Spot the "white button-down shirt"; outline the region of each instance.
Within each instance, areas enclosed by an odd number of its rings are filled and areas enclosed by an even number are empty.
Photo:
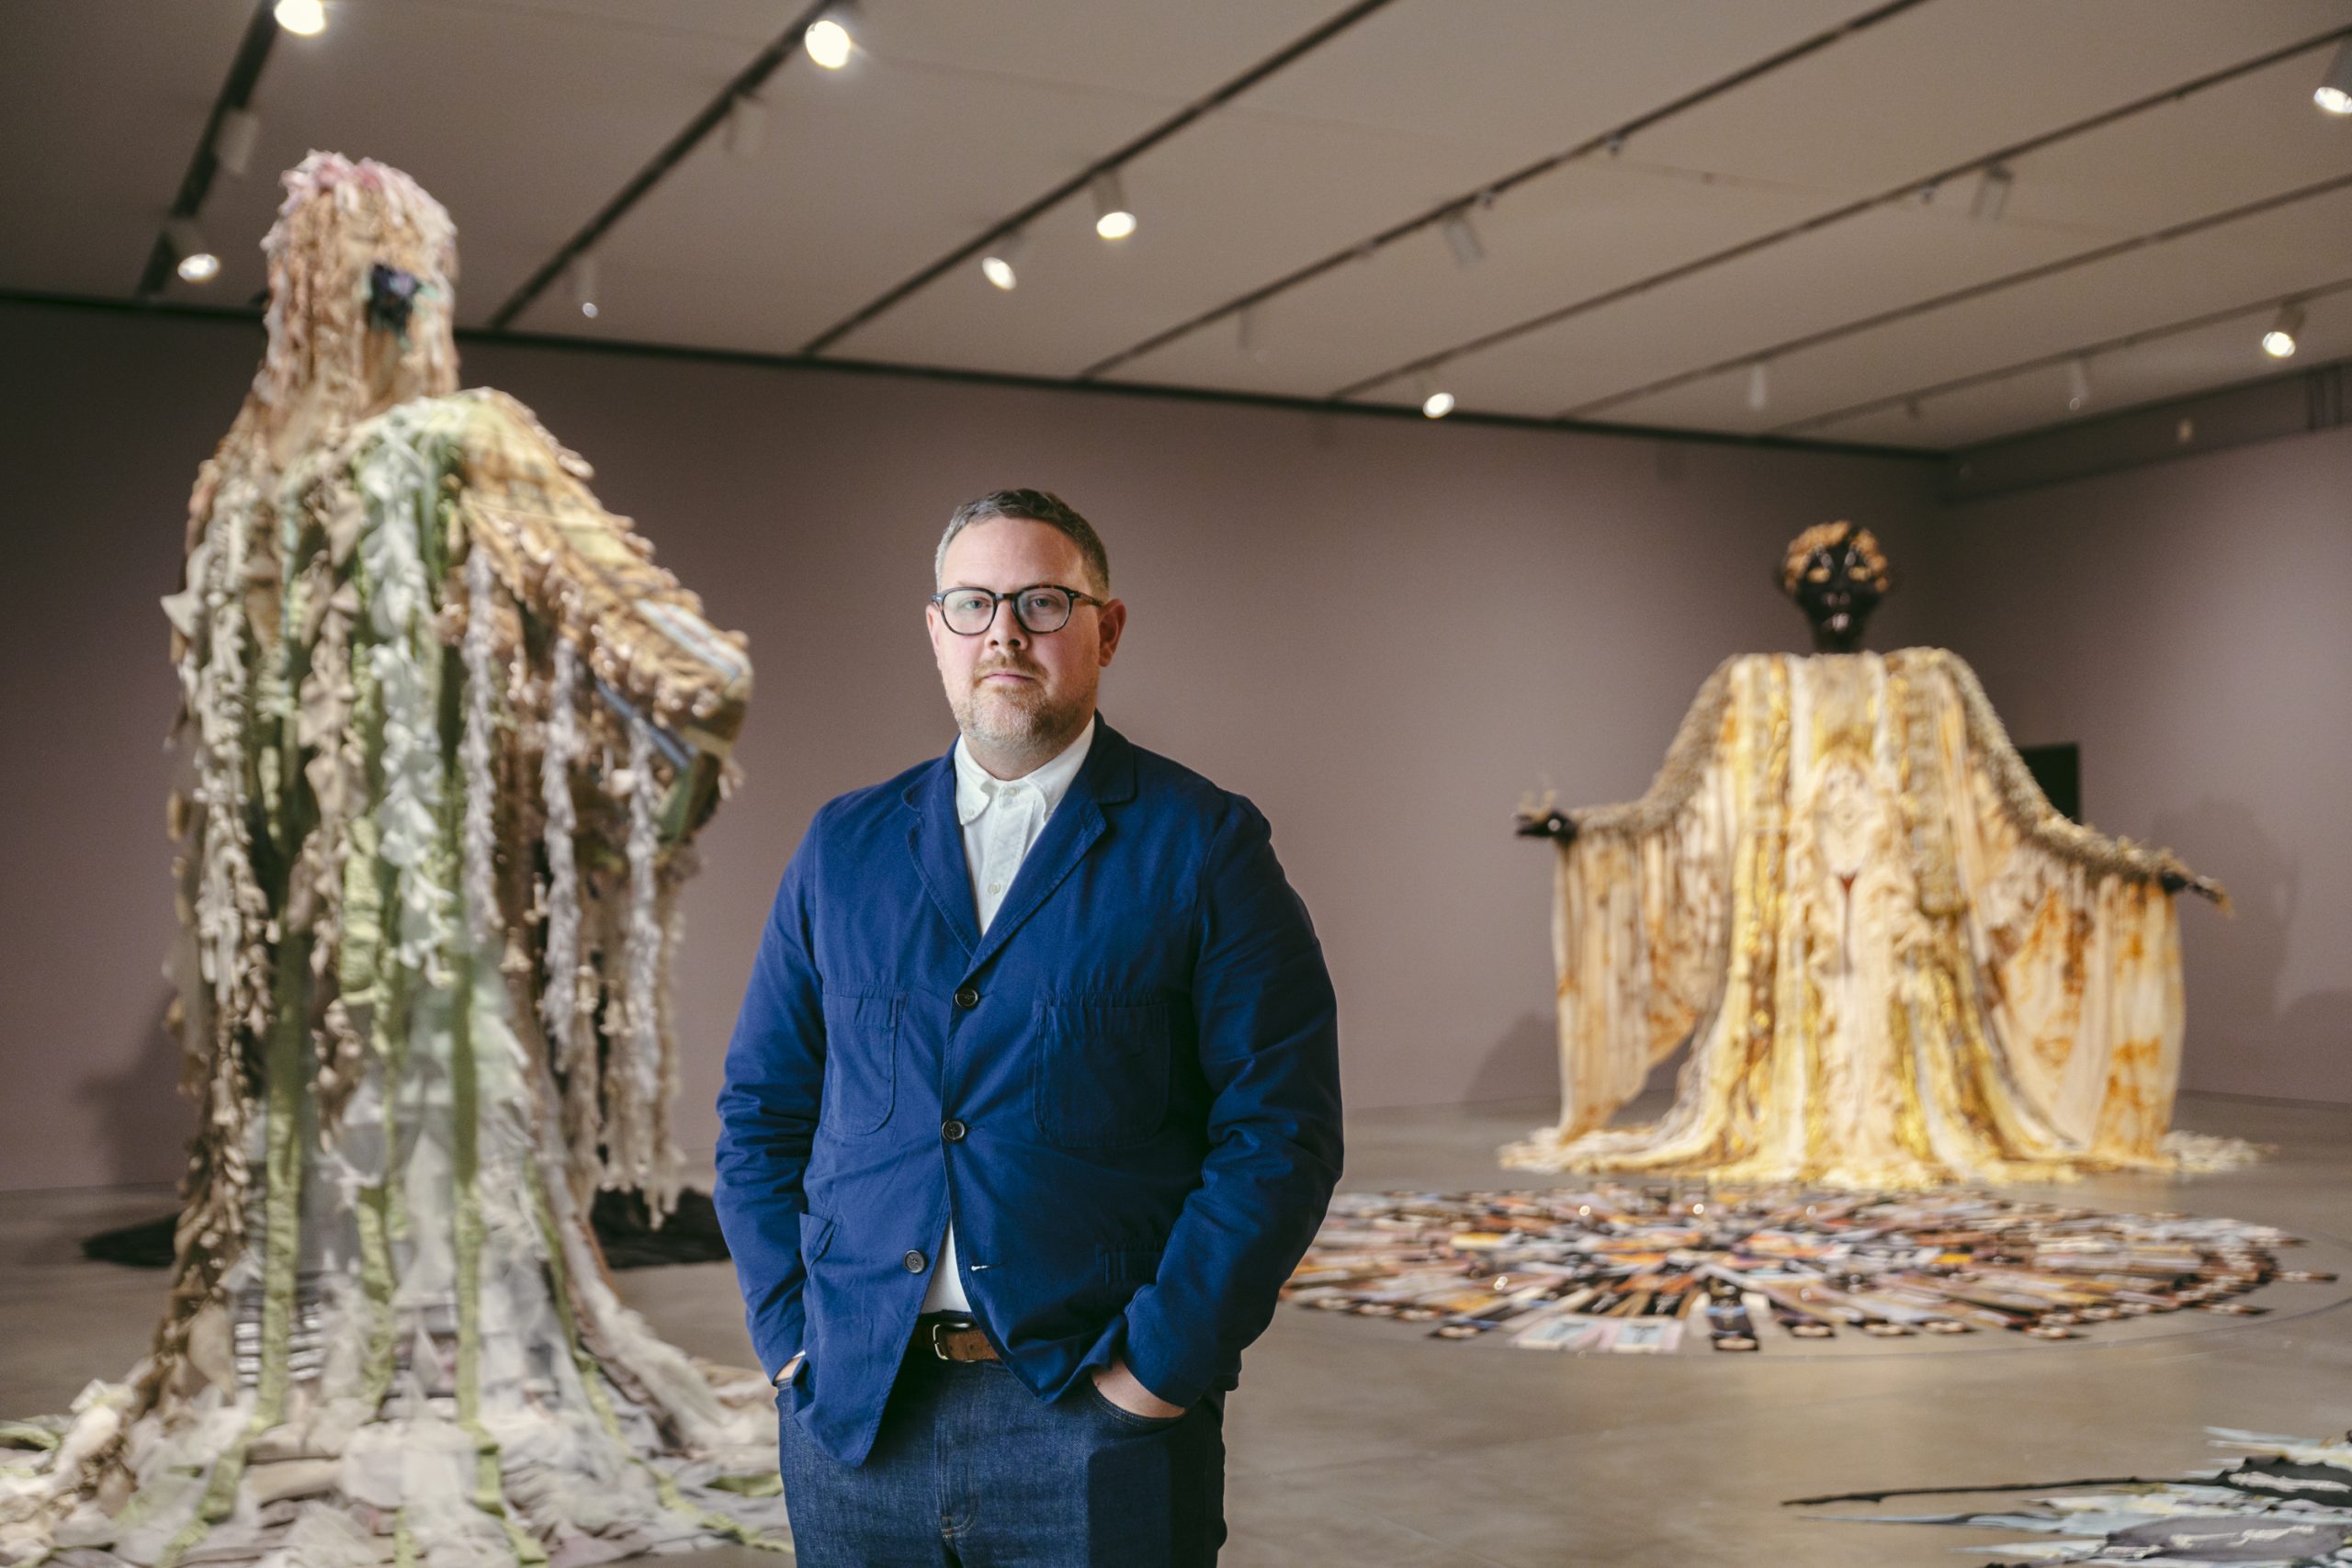
[[[972,759],[960,738],[952,752],[956,776],[956,807],[981,933],[985,933],[1001,906],[1022,863],[1083,765],[1094,738],[1096,722],[1091,718],[1086,728],[1063,752],[1024,776],[1011,780],[998,780]],[[951,1221],[921,1310],[969,1312],[969,1303],[961,1282],[955,1234]]]

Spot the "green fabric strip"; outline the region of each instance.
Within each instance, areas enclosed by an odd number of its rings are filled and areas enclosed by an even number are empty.
[[[288,1360],[299,1275],[303,1142],[300,1134],[303,1106],[304,986],[310,944],[306,932],[283,931],[277,953],[273,1015],[267,1048],[265,1225],[261,1362],[253,1412],[244,1429],[219,1459],[191,1521],[166,1546],[155,1568],[175,1568],[211,1527],[232,1513],[251,1442],[282,1420],[290,1379]]]

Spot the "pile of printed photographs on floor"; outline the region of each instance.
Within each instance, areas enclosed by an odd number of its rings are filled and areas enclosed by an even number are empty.
[[[2245,1298],[2270,1282],[2333,1280],[2333,1273],[2282,1268],[2278,1255],[2300,1242],[2272,1227],[2177,1213],[2120,1214],[1960,1190],[1919,1194],[1826,1193],[1785,1187],[1741,1190],[1607,1184],[1589,1188],[1463,1193],[1340,1194],[1283,1294],[1298,1306],[1429,1325],[1438,1338],[1502,1337],[1522,1348],[1657,1354],[1702,1340],[1717,1351],[1754,1352],[1770,1344],[1864,1335],[1886,1339],[1990,1332],[2071,1340],[2118,1320],[2184,1311],[2247,1315],[2266,1311]]]
[[[2018,1503],[1953,1513],[1825,1516],[1857,1522],[1959,1526],[2023,1531],[2052,1539],[1999,1548],[2005,1562],[2071,1563],[2103,1568],[2159,1562],[2188,1568],[2201,1564],[2229,1564],[2235,1568],[2302,1568],[2306,1565],[2352,1563],[2352,1440],[2327,1440],[2208,1427],[2216,1446],[2245,1456],[2212,1471],[2182,1480],[2107,1477],[2091,1480],[1934,1489],[1917,1488],[1792,1500],[1793,1507],[1886,1502],[1889,1498],[2029,1492],[2045,1494]]]

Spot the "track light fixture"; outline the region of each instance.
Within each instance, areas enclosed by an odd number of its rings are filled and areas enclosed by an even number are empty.
[[[210,282],[221,270],[220,259],[206,243],[193,219],[182,217],[171,220],[166,225],[166,238],[176,257],[176,274],[184,281],[199,284]]]
[[[1442,224],[1442,231],[1458,266],[1464,268],[1475,266],[1484,259],[1485,254],[1481,242],[1468,217],[1466,210],[1457,209],[1446,216]]]
[[[2078,412],[2089,403],[2092,396],[2086,357],[2078,355],[2069,361],[2067,406],[2070,412]]]
[[[2008,169],[1997,163],[1984,166],[1971,201],[1971,218],[1978,221],[1997,221],[2004,212],[2015,178]]]
[[[571,269],[574,299],[582,316],[591,319],[598,317],[599,269],[597,256],[592,252],[581,254],[572,259]]]
[[[1137,221],[1125,198],[1120,175],[1116,169],[1104,169],[1091,182],[1095,213],[1095,231],[1105,241],[1123,240],[1136,231]]]
[[[839,71],[847,64],[856,47],[848,25],[851,8],[844,5],[835,5],[806,28],[803,37],[804,49],[813,62],[829,71]]]
[[[232,175],[243,178],[247,174],[261,128],[259,117],[246,108],[235,107],[225,111],[215,131],[211,149],[216,164]]]
[[[1244,304],[1237,313],[1237,346],[1244,355],[1255,359],[1262,357],[1259,338],[1259,321],[1257,308],[1254,304]]]
[[[2262,336],[2261,344],[2266,354],[2274,358],[2284,359],[2290,357],[2298,351],[2298,337],[2305,320],[2305,310],[2299,304],[2289,302],[2282,305],[2271,326]]]
[[[1758,360],[1750,367],[1747,388],[1747,405],[1751,412],[1761,412],[1769,406],[1770,393],[1769,367],[1764,361]]]
[[[732,156],[747,158],[756,155],[763,146],[767,119],[764,105],[750,94],[739,94],[729,103],[723,133],[725,150]]]
[[[2320,108],[2328,113],[2340,116],[2352,115],[2352,39],[2347,39],[2338,50],[2325,76],[2313,94],[2314,101]]]
[[[277,0],[273,12],[274,18],[284,30],[300,36],[310,37],[322,33],[328,24],[322,0]]]
[[[1011,291],[1016,287],[1017,279],[1014,264],[1024,244],[1024,236],[1017,231],[999,237],[984,250],[979,264],[981,272],[988,282],[999,290]]]
[[[1424,371],[1418,378],[1418,388],[1421,394],[1421,411],[1425,417],[1433,420],[1442,419],[1454,411],[1456,400],[1454,395],[1441,385],[1432,372]]]

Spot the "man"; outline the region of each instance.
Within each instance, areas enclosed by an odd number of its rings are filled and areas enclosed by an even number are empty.
[[[1206,1564],[1224,1540],[1222,1399],[1324,1212],[1342,1155],[1333,993],[1307,915],[1275,862],[1266,821],[1250,803],[1128,741],[1096,716],[1097,685],[1126,624],[1096,531],[1051,494],[1010,490],[959,508],[940,542],[926,625],[960,738],[948,755],[821,807],[785,874],[727,1060],[717,1197],[759,1353],[784,1390],[779,1458],[804,1564]]]

